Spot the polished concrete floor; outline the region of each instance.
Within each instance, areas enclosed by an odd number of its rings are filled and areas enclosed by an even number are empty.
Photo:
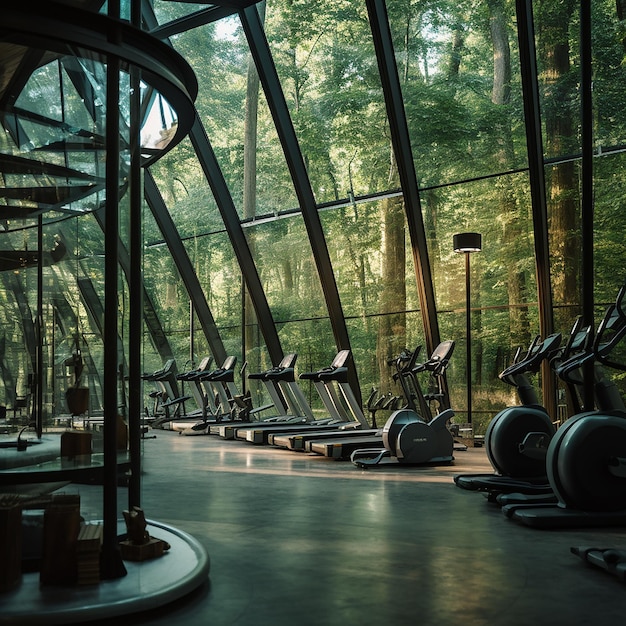
[[[522,527],[506,518],[480,494],[461,490],[453,484],[453,474],[489,468],[483,448],[457,453],[455,466],[434,468],[393,468],[360,470],[350,463],[209,436],[184,437],[170,431],[151,431],[157,438],[144,440],[144,468],[142,505],[148,518],[179,528],[195,537],[209,552],[211,563],[210,580],[190,595],[158,610],[141,613],[125,623],[200,626],[356,625],[360,626],[419,625],[599,625],[623,623],[626,616],[626,585],[604,571],[587,566],[570,552],[570,546],[626,547],[626,529],[546,531]],[[80,492],[82,515],[96,519],[100,516],[100,488],[76,485],[64,489]],[[119,489],[120,510],[126,507],[126,491]]]

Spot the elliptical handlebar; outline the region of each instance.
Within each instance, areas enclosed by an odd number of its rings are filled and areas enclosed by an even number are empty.
[[[626,370],[626,363],[620,363],[609,358],[610,354],[626,335],[626,313],[623,309],[622,305],[626,289],[622,287],[614,304],[608,307],[602,319],[594,336],[592,336],[591,328],[587,326],[583,347],[580,352],[561,363],[555,370],[558,376],[565,381],[578,385],[582,384],[582,376],[581,371],[584,364],[590,360],[596,360],[609,367],[620,370]]]
[[[568,383],[576,385],[581,385],[583,381],[580,369],[589,359],[594,359],[592,330],[589,326],[580,331],[583,335],[580,345],[580,351],[564,360],[559,364],[555,366],[554,370],[558,377]],[[575,372],[579,375],[574,376]]]
[[[525,356],[519,363],[525,363],[531,361],[536,358],[537,354],[539,354],[545,342],[541,342],[541,337],[539,334],[535,336],[530,345]],[[548,337],[546,341],[550,338]]]
[[[625,302],[626,298],[626,284],[620,288],[616,297],[615,307],[618,313],[622,318],[626,318],[626,306]]]
[[[609,358],[609,356],[617,345],[620,343],[626,334],[626,313],[622,310],[621,305],[625,291],[622,286],[615,304],[611,305],[607,310],[597,330],[593,343],[593,354],[601,363],[615,369],[626,371],[626,363],[620,363]]]
[[[386,362],[390,366],[395,364],[396,366],[400,363],[409,361],[412,358],[413,354],[408,348],[404,348],[398,355],[388,358]]]
[[[522,346],[518,346],[515,352],[514,356],[512,360],[512,364],[520,363],[521,359],[522,351]]]
[[[419,345],[412,351],[405,347],[398,355],[387,359],[387,365],[392,366],[394,364],[398,373],[403,372],[410,371],[415,365],[417,358],[421,351],[422,346]]]
[[[513,377],[521,373],[536,371],[542,361],[559,348],[562,337],[560,333],[553,333],[541,341],[540,335],[536,336],[531,343],[526,355],[520,360],[515,361],[500,373],[499,378],[508,384],[516,385]]]

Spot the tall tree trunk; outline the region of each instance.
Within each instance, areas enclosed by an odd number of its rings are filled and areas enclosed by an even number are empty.
[[[569,40],[569,29],[574,12],[579,4],[574,0],[566,0],[556,3],[551,0],[542,0],[538,5],[536,22],[539,26],[538,46],[540,58],[544,65],[543,77],[545,86],[544,113],[546,133],[546,151],[549,155],[564,156],[580,151],[577,136],[578,120],[568,103],[574,101],[577,80],[570,79],[571,66]],[[553,254],[552,267],[554,300],[556,304],[580,304],[579,287],[580,249],[581,245],[580,228],[579,173],[576,162],[571,161],[554,166],[549,177],[550,182],[549,193],[551,211],[549,227],[551,249]],[[566,320],[556,317],[558,325],[562,327]],[[571,319],[571,315],[567,313],[566,318]]]
[[[500,214],[503,219],[503,244],[513,262],[507,264],[507,282],[509,313],[509,330],[512,343],[526,345],[530,339],[530,328],[527,308],[518,306],[525,301],[527,278],[525,272],[519,268],[515,260],[518,256],[517,244],[523,234],[522,220],[514,189],[506,177],[498,187]],[[490,31],[493,48],[493,72],[492,103],[505,108],[510,102],[511,86],[511,55],[504,0],[488,0],[490,15]],[[510,117],[506,113],[501,115],[494,129],[497,145],[495,156],[500,166],[505,169],[513,162],[514,154]]]
[[[624,52],[626,52],[626,0],[615,0],[616,4],[616,9],[617,17],[620,23],[619,25],[620,31],[620,39]]]
[[[379,322],[377,339],[376,358],[380,374],[381,389],[388,390],[393,388],[392,376],[393,372],[386,363],[389,358],[398,354],[406,347],[406,283],[405,279],[406,267],[405,232],[404,206],[401,198],[387,198],[381,202],[382,247],[383,251],[382,266],[382,288],[379,301]],[[397,168],[393,154],[391,149],[390,188],[399,184]]]

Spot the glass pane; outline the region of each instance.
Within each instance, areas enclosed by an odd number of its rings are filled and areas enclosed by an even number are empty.
[[[194,150],[189,139],[185,139],[150,168],[179,234],[183,238],[205,235],[224,229],[223,221]],[[155,234],[159,240],[161,236]]]
[[[206,3],[180,2],[173,2],[169,0],[154,0],[153,4],[155,13],[157,17],[159,24],[163,24],[190,14],[202,9],[206,9],[207,7]]]
[[[230,18],[173,37],[176,49],[184,55],[195,71],[200,85],[200,91],[196,104],[200,116],[241,218],[294,208],[298,205],[284,157],[267,104],[258,86],[256,72],[251,69],[251,58],[238,19]],[[250,112],[247,123],[245,111],[247,107]]]
[[[626,154],[621,153],[594,159],[594,219],[595,223],[594,240],[595,297],[597,302],[606,306],[615,300],[616,293],[623,280],[623,269],[626,265],[626,242],[623,235],[623,225],[626,218]]]
[[[334,355],[335,344],[315,264],[312,256],[303,222],[297,215],[289,218],[271,220],[247,226],[245,232],[248,243],[254,255],[260,278],[265,291],[272,314],[277,325],[282,348],[285,353],[298,353],[297,368],[299,372],[314,371],[330,364]],[[321,405],[313,388],[303,381],[301,385],[313,399],[313,409],[321,409]]]
[[[364,3],[291,3],[287,6],[270,4],[267,10],[266,30],[269,43],[317,201],[321,203],[335,201],[353,195],[361,195],[398,185],[398,181],[389,181],[390,147],[386,114],[366,10]]]
[[[407,233],[402,196],[395,196],[377,201],[356,203],[338,209],[321,211],[320,215],[328,244],[345,315],[356,335],[350,337],[357,368],[364,367],[373,359],[377,364],[375,371],[380,386],[391,390],[394,371],[387,366],[387,360],[397,355],[405,348],[413,349],[422,342],[423,332],[420,315],[414,313],[419,310],[413,259]],[[366,398],[373,381],[371,368],[361,383],[363,397]],[[413,312],[414,328],[409,325],[407,312]]]
[[[423,187],[443,184],[493,173],[509,171],[526,166],[526,151],[517,50],[517,35],[514,29],[514,4],[495,3],[485,4],[478,12],[468,11],[464,3],[433,4],[421,2],[390,2],[389,12],[398,69],[404,100],[418,178]]]
[[[470,300],[472,332],[472,385],[478,432],[489,415],[510,403],[510,390],[497,378],[517,346],[527,347],[538,330],[535,259],[527,175],[518,174],[454,186],[422,193],[422,203],[426,224],[432,240],[430,255],[440,320],[441,338],[456,340],[455,353],[448,372],[452,406],[461,417],[466,409],[466,382],[465,378],[466,346],[466,276],[464,255],[453,252],[453,236],[458,232],[478,232],[482,234],[482,251],[470,254]]]
[[[298,216],[290,218],[274,220],[246,228],[245,232],[249,245],[254,252],[256,264],[276,323],[280,325],[293,320],[327,318],[327,313],[316,268],[307,239],[306,231],[302,220]],[[284,344],[285,352],[298,352],[297,347]]]

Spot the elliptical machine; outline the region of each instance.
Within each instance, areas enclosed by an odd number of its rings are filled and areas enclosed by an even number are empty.
[[[610,354],[626,335],[626,310],[624,306],[626,287],[622,287],[614,304],[607,311],[598,329],[591,351],[574,356],[557,368],[557,374],[568,382],[579,383],[581,371],[589,360],[594,360],[594,392],[597,410],[584,412],[569,418],[550,441],[546,458],[546,470],[549,483],[557,498],[557,504],[535,505],[511,504],[503,507],[503,514],[526,525],[541,528],[565,528],[623,526],[626,522],[626,407],[614,382],[606,375],[603,364],[624,371],[626,366],[611,359]]]
[[[478,474],[458,475],[454,477],[455,485],[467,490],[505,492],[518,490],[522,486],[534,491],[542,492],[549,491],[545,469],[545,454],[549,440],[554,436],[555,428],[546,410],[540,403],[536,392],[529,378],[530,374],[538,371],[543,361],[552,358],[561,344],[561,334],[555,333],[541,341],[539,335],[534,339],[524,357],[520,358],[519,349],[512,364],[500,373],[500,379],[516,388],[521,404],[503,409],[490,421],[485,436],[485,446],[488,458],[496,474]],[[528,435],[533,432],[533,443],[529,446]],[[575,329],[571,336],[578,333]]]
[[[447,425],[455,413],[449,408],[445,408],[431,419],[422,417],[414,407],[400,409],[394,412],[387,421],[382,432],[384,449],[362,449],[353,451],[350,458],[355,465],[362,468],[391,464],[421,465],[430,464],[448,464],[454,461],[454,439]],[[440,343],[427,361],[414,367],[410,375],[415,377],[420,372],[427,371],[437,380],[439,392],[437,399],[441,405],[445,403],[443,391],[443,378],[456,344],[449,340]],[[414,388],[420,393],[418,383]]]

